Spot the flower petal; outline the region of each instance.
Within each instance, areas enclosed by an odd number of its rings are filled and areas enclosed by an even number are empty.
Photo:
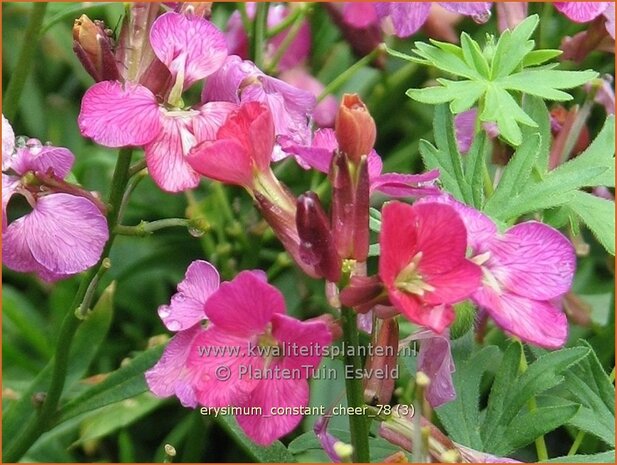
[[[263,370],[263,358],[247,354],[249,339],[230,334],[214,325],[200,332],[193,341],[187,360],[187,369],[193,373],[193,385],[198,402],[202,405],[212,407],[219,407],[236,406],[242,403],[256,386],[258,380],[252,376],[247,376],[253,370]]]
[[[2,172],[2,232],[4,232],[7,226],[7,207],[10,200],[12,196],[15,192],[20,184],[20,180],[18,177],[7,175]]]
[[[311,145],[302,145],[298,144],[292,139],[288,137],[282,137],[278,139],[284,151],[298,157],[311,168],[315,169],[323,173],[328,173],[334,152],[338,147],[334,131],[329,128],[317,130],[314,135],[313,140]]]
[[[612,2],[583,2],[575,1],[573,2],[553,2],[554,7],[571,20],[575,22],[583,23],[591,21],[604,12]]]
[[[423,253],[419,266],[421,274],[429,281],[432,274],[440,274],[458,268],[459,264],[465,260],[465,256],[467,244],[467,233],[464,224],[455,209],[447,205],[435,202],[428,202],[414,205],[415,221],[417,232],[417,249]]]
[[[186,271],[185,278],[178,285],[178,292],[172,296],[170,304],[159,307],[158,314],[167,328],[172,331],[181,331],[189,328],[205,319],[204,306],[209,297],[218,289],[220,282],[219,274],[215,267],[207,261],[198,260],[191,263]]]
[[[222,283],[218,290],[208,300],[205,307],[206,314],[212,323],[221,329],[234,335],[248,337],[263,332],[275,313],[285,313],[285,304],[283,296],[275,287],[263,281],[262,275],[249,271],[242,271],[232,281]]]
[[[196,138],[191,129],[192,119],[196,116],[189,112],[181,112],[187,114],[177,115],[166,114],[162,119],[162,129],[156,138],[145,147],[145,156],[149,173],[160,188],[168,192],[179,192],[196,187],[200,180],[199,174],[190,166],[186,157],[197,142]]]
[[[490,10],[493,2],[439,2],[440,5],[446,9],[453,12],[464,15],[478,17],[490,17]]]
[[[493,242],[490,248],[491,252],[491,259],[486,265],[497,279],[510,291],[524,297],[537,300],[548,300],[562,295],[570,290],[576,266],[576,259],[573,245],[563,234],[547,225],[538,222],[530,221],[515,226],[508,230],[503,238]]]
[[[270,445],[276,440],[292,431],[302,420],[302,415],[298,414],[294,415],[288,414],[284,415],[276,414],[276,408],[287,408],[302,407],[308,404],[309,393],[308,382],[304,379],[271,379],[261,380],[242,407],[258,407],[262,408],[262,414],[242,415],[237,416],[238,423],[249,438],[259,445],[264,446]]]
[[[238,141],[230,139],[223,139],[215,141],[205,141],[198,145],[191,151],[187,160],[194,170],[200,174],[209,178],[226,183],[244,186],[251,186],[253,182],[253,178],[252,165],[250,155],[246,150]]]
[[[198,108],[199,114],[192,119],[193,134],[198,143],[206,140],[215,140],[219,129],[225,122],[231,113],[237,109],[238,105],[228,102],[209,102]]]
[[[399,202],[389,202],[382,208],[382,226],[379,241],[380,245],[379,272],[380,277],[387,286],[391,286],[403,268],[407,266],[418,251],[415,207]]]
[[[486,285],[474,294],[473,299],[478,305],[487,310],[490,315],[501,328],[527,342],[544,348],[553,349],[562,347],[567,340],[568,328],[567,318],[564,313],[549,302],[533,300],[507,292],[500,294]]]
[[[284,343],[289,347],[295,347],[299,348],[306,347],[308,350],[307,355],[296,354],[295,352],[286,355],[285,362],[287,367],[300,369],[309,366],[315,369],[319,366],[324,348],[328,346],[332,343],[332,336],[326,324],[322,321],[307,321],[303,322],[283,314],[275,314],[272,319],[272,336],[280,343]]]
[[[87,90],[82,100],[78,122],[82,135],[92,138],[95,142],[108,147],[141,146],[150,142],[158,135],[161,130],[160,111],[154,95],[145,87],[139,85],[127,83],[123,84],[113,81],[104,81],[94,85]]]
[[[382,174],[371,179],[371,191],[378,191],[392,197],[418,197],[427,195],[431,196],[440,194],[442,192],[433,183],[439,178],[439,170],[435,169],[423,174],[411,174],[389,173]],[[370,164],[371,158],[368,159]]]
[[[389,296],[392,303],[404,316],[412,322],[430,329],[439,335],[454,321],[455,315],[450,305],[424,306],[418,296],[414,294],[410,294],[394,289],[389,292]]]
[[[197,407],[197,400],[193,388],[195,371],[188,368],[187,361],[194,340],[203,330],[197,325],[187,330],[180,332],[171,339],[159,361],[144,374],[150,390],[155,396],[163,398],[176,395],[184,407]]]
[[[392,21],[396,35],[402,38],[410,36],[419,30],[424,24],[428,18],[431,6],[431,2],[391,2],[389,8],[389,15]]]
[[[433,274],[425,280],[436,289],[424,295],[424,301],[429,304],[437,305],[442,303],[449,304],[453,304],[461,301],[471,296],[481,285],[482,272],[480,267],[468,260],[463,260],[458,267],[449,270],[443,273]]]
[[[197,15],[169,12],[162,15],[153,23],[150,33],[150,42],[156,55],[170,70],[173,76],[184,76],[184,84],[182,88],[186,89],[196,81],[204,78],[216,72],[223,64],[227,55],[227,47],[224,35],[209,21]]]
[[[10,167],[12,158],[15,150],[15,135],[11,125],[6,118],[2,114],[2,171],[6,171]]]
[[[103,248],[108,239],[108,232],[106,219],[95,205],[88,199],[67,194],[60,193],[46,196],[39,199],[33,211],[24,217],[24,231],[28,245],[34,259],[52,273],[65,274],[73,274],[83,271],[97,263],[100,258]]]
[[[24,174],[29,171],[36,171],[45,174],[50,170],[59,178],[65,178],[73,165],[75,158],[71,151],[65,148],[43,145],[37,139],[30,139],[25,147],[19,148],[13,159],[11,166],[14,171],[19,174]]]
[[[418,355],[417,367],[418,371],[422,371],[429,377],[431,381],[426,394],[427,399],[431,406],[435,408],[451,401],[456,398],[456,392],[453,383],[452,374],[455,370],[454,362],[452,358],[450,342],[448,335],[443,336],[435,334],[429,331],[425,331],[416,336],[412,339],[422,341]]]
[[[345,2],[343,8],[343,17],[346,23],[356,28],[365,28],[378,21],[378,17],[374,5],[369,3],[349,2]]]

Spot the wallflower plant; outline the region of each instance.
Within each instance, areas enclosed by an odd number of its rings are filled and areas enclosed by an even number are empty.
[[[212,462],[476,463],[533,461],[615,462],[614,356],[614,175],[614,100],[608,75],[554,62],[563,50],[604,74],[614,70],[589,50],[603,51],[610,42],[614,8],[606,2],[498,5],[491,17],[491,2],[440,2],[313,4],[154,2],[81,6],[118,28],[64,6],[44,23],[47,3],[32,5],[17,60],[5,59],[7,84],[2,118],[3,248],[3,461]],[[80,61],[86,73],[67,75],[63,87],[39,102],[63,54],[42,53],[41,64],[32,61],[40,36],[50,34],[50,51],[63,49],[69,30],[54,27],[73,15],[73,65]],[[407,48],[420,27],[430,39],[415,42],[411,57],[388,47]],[[38,89],[19,105],[25,82]],[[67,149],[21,135],[47,136]],[[4,12],[21,15],[23,6],[6,5]],[[20,20],[2,20],[10,34]],[[454,28],[465,28],[457,44]],[[32,66],[38,80],[26,79]]]

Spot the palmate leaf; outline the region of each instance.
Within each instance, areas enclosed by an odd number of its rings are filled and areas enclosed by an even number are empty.
[[[408,56],[402,53],[389,50],[392,55],[436,68],[457,77],[459,80],[437,79],[440,85],[421,89],[409,89],[406,95],[415,100],[430,104],[449,103],[452,113],[457,114],[469,109],[478,101],[481,108],[480,120],[496,122],[502,138],[514,147],[520,145],[523,139],[521,126],[537,126],[534,121],[518,103],[520,93],[537,96],[547,100],[561,101],[572,100],[571,95],[564,91],[581,85],[595,78],[598,74],[593,71],[568,71],[554,70],[555,64],[545,63],[561,53],[557,50],[533,50],[535,43],[530,37],[540,21],[535,14],[519,24],[513,31],[507,30],[501,35],[496,45],[489,43],[484,50],[466,33],[461,34],[461,47],[455,45],[432,40],[430,44],[415,42],[414,56]]]

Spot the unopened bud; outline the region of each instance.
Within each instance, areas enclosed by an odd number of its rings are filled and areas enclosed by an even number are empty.
[[[366,371],[370,375],[365,379],[364,396],[365,402],[372,405],[380,405],[389,404],[394,390],[396,379],[395,380],[398,354],[399,332],[398,324],[395,318],[385,320],[377,320],[377,327],[373,334],[372,343],[373,353],[367,358],[366,367]]]
[[[114,54],[112,41],[103,23],[99,21],[93,22],[86,15],[82,15],[81,17],[75,20],[73,28],[73,49],[85,69],[93,78],[97,82],[108,80],[118,80],[120,77]]]
[[[353,452],[353,446],[349,444],[344,443],[340,441],[338,441],[333,444],[334,451],[339,458],[344,462],[348,462],[352,458]]]
[[[366,106],[357,94],[346,94],[344,95],[335,120],[335,132],[340,151],[346,154],[354,164],[358,164],[362,156],[368,156],[374,146],[376,138],[376,129],[375,122],[368,111]]]
[[[337,252],[332,235],[329,221],[322,207],[318,196],[312,192],[307,192],[299,197],[297,203],[296,223],[300,240],[300,258],[306,263],[315,267],[316,272],[331,282],[337,282],[341,276],[341,259]]]

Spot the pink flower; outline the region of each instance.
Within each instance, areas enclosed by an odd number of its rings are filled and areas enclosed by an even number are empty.
[[[568,329],[566,317],[558,305],[560,298],[570,290],[576,265],[574,248],[568,239],[558,231],[542,223],[530,221],[513,226],[503,233],[499,233],[495,224],[487,216],[447,196],[435,199],[441,203],[452,206],[458,211],[467,228],[468,246],[471,250],[472,261],[481,265],[483,275],[481,287],[473,294],[472,299],[477,305],[486,310],[500,327],[527,342],[546,348],[559,348],[566,342]]]
[[[243,61],[240,57],[233,55],[228,57],[222,67],[213,75],[209,78],[202,94],[203,101],[221,100],[238,104],[250,102],[261,102],[269,107],[273,116],[276,136],[284,135],[299,143],[306,143],[310,138],[310,131],[309,120],[316,103],[315,97],[309,92],[301,90],[273,77],[266,75],[250,61]],[[273,160],[279,160],[286,155],[280,152],[274,154]]]
[[[331,335],[326,324],[322,321],[302,322],[285,315],[285,304],[282,294],[264,281],[263,276],[250,272],[242,272],[231,282],[222,284],[220,289],[206,302],[205,311],[212,325],[197,337],[192,347],[236,347],[241,352],[239,356],[219,355],[201,356],[193,349],[189,358],[189,366],[202,372],[196,390],[198,401],[205,406],[221,406],[232,405],[261,408],[263,415],[241,415],[237,417],[239,425],[254,442],[261,445],[267,445],[294,429],[302,419],[301,415],[288,414],[280,415],[272,414],[274,408],[302,407],[307,405],[309,396],[307,376],[319,365],[321,359],[320,350],[331,343]],[[224,381],[216,378],[216,370],[221,366],[229,367],[230,378]],[[256,354],[252,351],[259,348],[267,355]],[[308,350],[306,356],[299,355],[301,350]],[[253,374],[247,376],[246,370],[253,370]],[[287,350],[293,346],[299,350]],[[286,376],[285,371],[295,375]]]
[[[480,285],[481,271],[479,266],[466,259],[467,233],[464,224],[454,208],[444,205],[428,201],[411,206],[400,202],[388,202],[382,210],[382,227],[380,235],[380,244],[379,275],[387,289],[390,300],[399,311],[413,322],[429,328],[440,335],[453,320],[454,314],[450,305],[468,298]]]
[[[438,194],[440,190],[434,185],[439,175],[439,170],[432,170],[426,173],[418,174],[382,173],[383,163],[378,154],[373,149],[368,156],[368,168],[371,194],[378,191],[392,197],[413,197]],[[315,131],[311,145],[299,145],[285,138],[280,139],[282,148],[285,152],[295,155],[300,165],[306,168],[312,168],[327,174],[330,169],[333,153],[338,149],[338,145],[334,130],[326,128]]]
[[[310,74],[307,70],[299,66],[292,69],[287,70],[280,74],[281,79],[291,85],[299,89],[307,91],[317,97],[324,91],[324,85]],[[315,124],[320,127],[333,127],[336,114],[338,110],[338,103],[335,96],[331,95],[327,95],[322,101],[318,103],[314,109],[312,115]]]
[[[150,173],[157,184],[166,191],[175,192],[197,187],[199,176],[184,160],[191,148],[203,140],[213,138],[217,130],[234,106],[226,102],[209,102],[184,110],[180,94],[196,82],[214,73],[224,62],[227,52],[223,34],[208,21],[198,16],[168,12],[159,17],[154,23],[150,31],[150,42],[156,55],[171,73],[171,84],[164,99],[154,95],[147,87],[132,82],[104,81],[96,84],[89,89],[84,96],[78,121],[82,134],[91,138],[98,143],[109,147],[144,146],[147,165]]]
[[[305,61],[309,55],[311,43],[310,25],[304,21],[297,35],[291,42],[278,63],[278,69],[282,71],[290,69]],[[248,37],[239,11],[235,11],[230,17],[227,26],[226,36],[230,54],[237,55],[244,59],[248,59]],[[272,4],[268,11],[268,28],[270,29],[276,26],[292,12],[291,6],[282,4]],[[271,62],[288,34],[288,29],[276,35],[267,41],[265,50],[266,62]],[[246,6],[248,17],[253,20],[256,12],[256,3],[247,1]]]
[[[187,361],[193,341],[203,330],[200,323],[206,319],[204,308],[208,299],[219,287],[220,280],[219,275],[215,267],[206,261],[199,260],[191,263],[186,272],[184,280],[178,284],[178,292],[172,296],[170,304],[160,306],[158,310],[159,317],[170,331],[178,331],[166,348],[162,357],[156,365],[146,372],[146,380],[152,393],[159,397],[167,397],[175,395],[185,407],[197,407],[197,402],[193,388],[194,372],[187,368]]]
[[[272,115],[268,107],[258,102],[250,102],[241,106],[230,114],[228,118],[218,131],[214,140],[206,140],[194,148],[191,152],[188,161],[193,168],[197,172],[207,177],[223,182],[243,186],[249,189],[253,187],[255,180],[260,174],[269,171],[274,144],[274,125]]]
[[[6,118],[2,114],[2,171],[6,170],[10,167],[11,161],[15,151],[15,135],[13,131],[12,127]]]
[[[431,7],[431,2],[384,2],[371,5],[362,3],[349,2],[345,4],[343,12],[345,21],[352,26],[359,28],[365,28],[379,20],[390,19],[397,37],[407,37],[418,31],[428,19]],[[491,2],[438,2],[441,6],[450,11],[461,14],[471,16],[478,22],[485,22],[490,16]]]
[[[571,2],[553,2],[555,8],[571,20],[575,22],[583,23],[591,21],[605,12],[611,3],[612,2],[585,2],[573,1]]]
[[[10,162],[10,174],[2,173],[2,246],[3,264],[14,271],[35,273],[47,282],[63,279],[85,270],[98,262],[108,237],[107,223],[97,204],[93,201],[90,194],[61,180],[67,176],[75,158],[68,149],[41,145],[37,139],[30,139],[24,147],[19,147]],[[32,208],[29,213],[9,223],[7,219],[7,207],[14,194],[23,195]],[[56,187],[46,187],[44,177],[51,177],[71,193],[63,192]]]

